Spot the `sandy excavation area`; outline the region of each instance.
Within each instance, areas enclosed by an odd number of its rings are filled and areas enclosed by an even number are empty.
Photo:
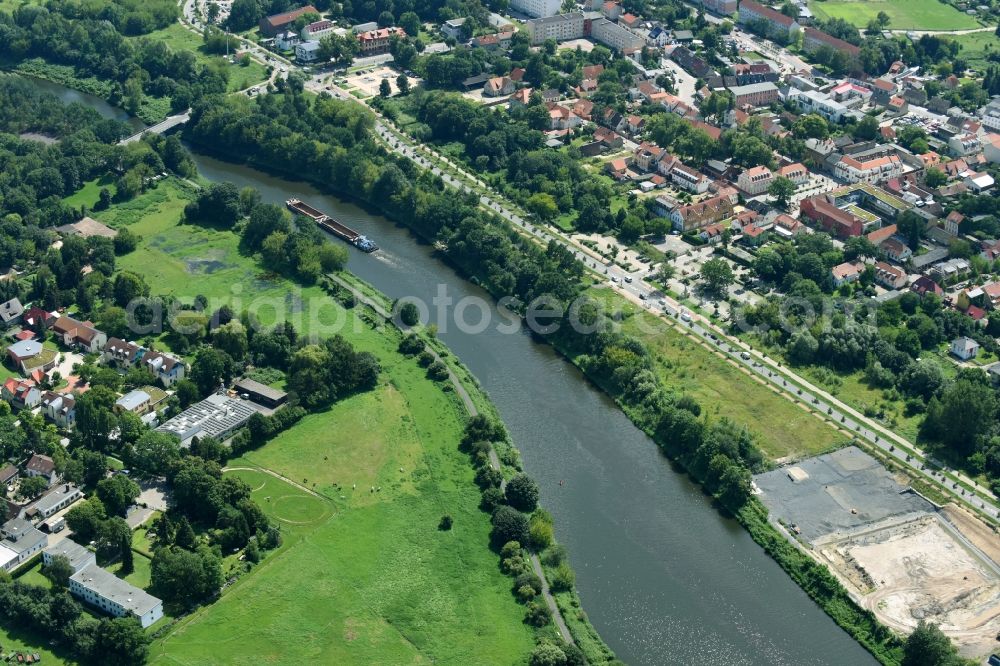
[[[936,623],[954,640],[964,656],[981,657],[997,650],[997,635],[1000,630],[1000,573],[998,567],[973,546],[951,525],[938,515],[925,515],[917,519],[865,532],[821,548],[822,555],[863,594],[863,604],[875,613],[882,622],[899,631],[909,633],[921,619]]]

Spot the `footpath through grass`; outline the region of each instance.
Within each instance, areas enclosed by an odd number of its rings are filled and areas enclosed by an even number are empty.
[[[395,352],[396,333],[372,331],[351,336],[381,358],[385,379],[375,391],[345,399],[322,413],[314,414],[243,459],[230,461],[230,467],[269,468],[321,495],[316,497],[261,470],[232,471],[252,485],[254,499],[281,525],[286,544],[214,604],[191,617],[153,647],[154,663],[175,664],[236,663],[414,663],[501,664],[522,663],[533,646],[533,631],[522,622],[524,611],[510,593],[511,580],[499,573],[497,556],[488,549],[489,519],[477,508],[479,495],[467,457],[457,449],[465,417],[454,396],[426,378],[423,369]],[[454,517],[451,531],[437,530],[443,514]]]
[[[890,18],[889,29],[898,30],[956,30],[973,29],[981,27],[974,17],[966,15],[954,7],[938,0],[813,0],[808,5],[816,16],[826,19],[841,18],[860,28],[864,28],[881,12],[885,12]]]

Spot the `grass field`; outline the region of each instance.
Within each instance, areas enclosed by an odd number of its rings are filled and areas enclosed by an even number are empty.
[[[174,52],[188,51],[195,55],[200,63],[211,66],[222,66],[228,74],[228,80],[227,89],[231,92],[241,90],[265,81],[267,77],[265,67],[259,63],[251,61],[249,65],[245,67],[227,62],[224,57],[210,54],[205,52],[202,47],[203,41],[201,36],[187,29],[177,22],[166,28],[152,32],[142,38],[165,42]]]
[[[82,188],[73,194],[63,199],[64,203],[75,208],[79,208],[85,205],[90,211],[98,202],[101,188],[106,188],[113,196],[116,192],[116,187],[113,179],[108,176],[85,182]]]
[[[904,30],[952,30],[971,29],[982,27],[974,18],[963,13],[953,7],[938,0],[835,0],[831,1],[814,0],[809,3],[809,7],[818,18],[841,18],[862,29],[881,12],[885,12],[890,18],[889,29]]]
[[[991,31],[948,36],[953,40],[958,42],[962,47],[960,56],[966,59],[970,67],[982,71],[988,65],[987,55],[996,52],[1000,52],[1000,39]]]
[[[123,204],[115,204],[109,210],[91,214],[97,219],[112,227],[128,226],[143,239],[136,251],[118,259],[118,268],[137,271],[144,276],[154,295],[171,295],[190,302],[197,294],[207,297],[214,308],[228,303],[236,312],[249,307],[265,326],[284,320],[291,321],[301,331],[331,334],[344,328],[363,328],[352,313],[339,307],[318,287],[300,287],[277,275],[265,273],[253,258],[240,254],[236,233],[179,223],[190,193],[176,181],[169,179],[160,182],[157,188]]]
[[[229,466],[252,468],[262,464],[323,494],[319,497],[258,470],[231,471],[251,484],[254,499],[282,526],[285,544],[214,604],[184,621],[152,648],[154,664],[252,663],[420,663],[499,664],[523,663],[533,644],[533,631],[522,623],[523,611],[510,594],[510,580],[499,573],[496,555],[488,550],[488,517],[477,509],[479,497],[467,458],[456,449],[465,417],[451,396],[432,384],[413,360],[404,360],[392,351],[395,338],[370,331],[368,347],[381,357],[388,379],[373,392],[346,399],[326,412],[310,415],[294,428]],[[436,526],[444,513],[454,517],[454,529],[442,532]],[[255,631],[240,631],[251,623]]]
[[[692,339],[683,335],[664,322],[614,296],[609,302],[627,312],[639,312],[623,321],[623,331],[641,340],[646,344],[655,360],[655,367],[665,386],[685,392],[696,398],[709,418],[727,417],[738,423],[746,424],[759,435],[759,446],[770,459],[789,457],[799,458],[825,451],[845,442],[847,438],[819,419],[751,378]],[[610,293],[607,289],[591,290],[596,299],[607,299]]]
[[[62,659],[45,647],[49,645],[49,640],[39,632],[14,630],[0,627],[0,654],[8,654],[17,652],[32,653],[38,653],[42,658],[41,663],[47,666],[51,664],[61,665],[72,663]]]

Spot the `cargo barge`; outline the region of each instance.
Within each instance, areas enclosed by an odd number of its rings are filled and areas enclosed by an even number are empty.
[[[370,253],[379,249],[376,243],[367,237],[339,222],[328,215],[295,198],[286,200],[286,206],[294,213],[312,220],[323,230],[353,245],[363,252]]]

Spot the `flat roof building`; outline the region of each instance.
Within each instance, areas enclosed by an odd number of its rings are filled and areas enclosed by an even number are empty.
[[[288,395],[284,392],[248,378],[243,378],[234,385],[234,389],[241,395],[245,395],[252,401],[268,407],[276,407],[284,403]]]
[[[221,394],[214,394],[198,403],[192,405],[160,426],[155,430],[177,436],[182,447],[189,447],[193,438],[212,437],[221,441],[229,438],[236,430],[247,422],[257,411],[249,403]]]
[[[61,556],[66,558],[69,562],[73,574],[90,565],[96,565],[96,556],[94,552],[68,538],[56,544],[47,548],[43,552],[43,563],[47,566],[52,562],[53,558]]]
[[[70,578],[70,592],[87,603],[111,615],[118,617],[133,615],[139,620],[142,627],[147,628],[163,616],[162,601],[99,567],[91,563],[73,574]]]

